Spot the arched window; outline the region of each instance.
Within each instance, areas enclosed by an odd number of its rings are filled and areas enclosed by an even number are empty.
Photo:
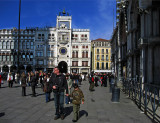
[[[7,41],[7,49],[10,49],[10,43],[11,42]]]
[[[2,42],[0,42],[0,49],[2,49]]]
[[[86,51],[86,58],[88,58],[88,51]]]
[[[4,40],[3,45],[3,49],[6,49],[6,42]]]
[[[76,51],[76,58],[78,58],[78,51]]]
[[[11,49],[14,49],[14,43],[15,42],[11,41]]]
[[[83,50],[82,55],[82,57],[83,59],[85,54]]]
[[[26,42],[22,42],[22,49],[26,49]]]

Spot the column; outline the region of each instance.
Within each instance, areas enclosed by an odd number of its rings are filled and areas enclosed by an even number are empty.
[[[10,72],[10,67],[12,66],[8,65],[9,69],[9,74]]]
[[[148,74],[147,72],[148,76],[147,74],[148,80],[148,82],[151,83],[153,82],[153,59],[154,61],[153,56],[153,46],[149,46],[149,47],[148,51],[149,49],[148,54]]]
[[[141,69],[142,73],[141,78],[142,76],[141,80],[142,78],[142,90],[144,86],[144,84],[146,81],[146,47],[144,46],[142,47],[141,56]]]
[[[25,74],[27,73],[27,69],[26,71],[27,65],[24,65],[25,70]]]

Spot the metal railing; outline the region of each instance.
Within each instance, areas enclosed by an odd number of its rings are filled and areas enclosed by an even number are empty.
[[[123,90],[125,94],[128,94],[129,98],[131,98],[139,108],[143,111],[144,111],[145,114],[155,122],[160,122],[160,86],[158,85],[156,85],[144,83],[139,82],[132,79],[127,79],[129,80],[123,80]]]

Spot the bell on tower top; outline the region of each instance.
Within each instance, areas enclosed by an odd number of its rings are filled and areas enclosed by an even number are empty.
[[[59,16],[69,16],[69,15],[68,11],[67,14],[64,8],[63,11],[64,12],[59,12]]]

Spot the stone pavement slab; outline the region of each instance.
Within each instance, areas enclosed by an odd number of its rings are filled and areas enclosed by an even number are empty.
[[[21,88],[18,84],[14,84],[14,88],[9,88],[7,87],[7,83],[4,83],[0,89],[0,123],[71,123],[72,121],[73,115],[73,111],[72,104],[65,105],[65,108],[66,116],[64,120],[59,119],[55,121],[54,118],[55,109],[54,105],[53,92],[51,95],[52,100],[48,103],[45,103],[45,97],[44,93],[40,87],[36,88],[37,97],[31,97],[31,88],[27,86],[26,90],[27,96],[22,98],[21,93]],[[109,91],[109,87],[95,87],[95,91],[91,92],[89,90],[89,85],[88,81],[83,81],[81,86],[80,87],[84,94],[85,98],[85,104],[81,105],[80,112],[80,118],[77,123],[152,123],[152,122],[146,115],[142,113],[134,103],[121,92],[120,95],[120,102],[116,103],[111,102],[111,98],[112,94]]]

